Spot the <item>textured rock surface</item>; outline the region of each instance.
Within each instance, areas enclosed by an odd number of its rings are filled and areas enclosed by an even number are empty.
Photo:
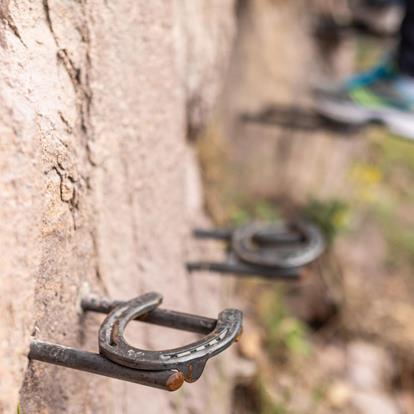
[[[149,290],[157,290],[164,294],[166,307],[215,316],[226,302],[216,278],[193,279],[185,273],[183,263],[188,255],[198,254],[189,240],[191,224],[203,220],[196,159],[186,141],[187,130],[199,127],[208,114],[219,90],[230,49],[234,29],[233,0],[167,0],[110,2],[104,1],[25,0],[1,2],[0,9],[0,242],[2,248],[0,263],[0,362],[0,412],[15,413],[20,400],[22,413],[121,413],[224,412],[228,409],[225,382],[227,369],[222,358],[210,363],[203,379],[174,395],[39,363],[28,363],[27,354],[30,335],[68,345],[96,349],[97,317],[80,318],[77,305],[81,293],[87,289],[116,298],[128,298]],[[143,326],[134,341],[147,347],[178,345],[188,340],[188,336]]]

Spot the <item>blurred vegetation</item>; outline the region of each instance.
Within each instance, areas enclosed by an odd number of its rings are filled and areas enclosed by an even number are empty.
[[[350,221],[350,210],[349,206],[345,201],[337,199],[329,200],[325,201],[313,199],[314,200],[310,200],[309,204],[303,208],[301,212],[303,217],[319,226],[323,233],[328,243],[328,244],[332,243],[336,236],[347,229]]]
[[[246,201],[240,206],[234,206],[229,213],[229,221],[235,226],[237,226],[245,224],[251,220],[261,220],[271,222],[277,221],[281,219],[281,214],[279,209],[274,203],[264,200],[255,200],[254,202],[250,201]]]
[[[400,139],[383,131],[377,131],[372,136],[372,143],[371,145],[373,150],[376,154],[377,161],[382,171],[388,175],[391,173],[393,168],[403,168],[407,174],[414,178],[414,151],[413,144],[411,141]]]
[[[291,396],[285,395],[275,396],[270,393],[267,387],[266,379],[260,374],[251,382],[238,387],[238,404],[242,399],[243,403],[238,408],[244,414],[250,413],[271,414],[293,414],[293,413],[287,406],[283,399],[287,399]]]
[[[374,228],[373,237],[380,237],[386,243],[387,255],[384,259],[385,270],[392,267],[396,274],[403,277],[414,269],[414,217],[412,210],[414,203],[414,143],[398,139],[383,128],[371,127],[362,132],[359,143],[353,147],[350,169],[343,171],[348,175],[342,186],[327,193],[329,198],[320,199],[319,193],[300,206],[287,203],[289,216],[295,213],[317,224],[324,233],[329,244],[339,236],[346,235],[343,246],[352,246],[354,237],[359,237],[364,230]],[[284,217],[284,211],[272,198],[276,194],[269,194],[269,199],[258,198],[254,192],[247,193],[239,177],[240,169],[231,170],[231,149],[223,145],[224,131],[214,124],[198,142],[204,178],[207,188],[206,205],[217,225],[242,225],[253,219],[275,221]],[[313,351],[318,349],[313,334],[305,323],[294,317],[288,309],[284,300],[283,289],[279,285],[262,287],[262,280],[255,285],[246,280],[238,283],[245,287],[253,304],[254,320],[264,334],[260,343],[263,349],[266,363],[273,366],[268,369],[290,371],[291,377],[300,377]],[[299,414],[290,410],[295,394],[293,386],[286,392],[275,384],[274,376],[268,376],[260,373],[249,391],[256,406],[250,410],[242,405],[241,413],[282,414]],[[355,61],[355,71],[368,69],[382,58],[384,48],[376,46],[369,37],[357,41]],[[306,413],[320,413],[317,409],[327,397],[329,380],[318,383],[312,382],[310,387],[312,407]],[[347,261],[346,249],[342,249],[342,260]],[[326,149],[326,157],[331,156]],[[366,246],[368,254],[370,246]]]
[[[388,256],[386,260],[388,265],[403,267],[407,265],[414,268],[414,218],[411,211],[414,200],[414,145],[410,142],[399,139],[382,129],[371,129],[369,137],[369,150],[370,158],[363,162],[355,163],[351,176],[354,187],[353,201],[354,207],[360,215],[364,215],[380,228],[388,247]]]
[[[296,397],[295,392],[287,389],[281,390],[277,393],[271,392],[269,389],[269,383],[263,375],[259,375],[252,384],[243,391],[248,394],[252,394],[251,397],[253,398],[255,407],[249,407],[251,412],[263,414],[298,414],[298,412],[289,408],[291,401]],[[324,383],[325,384],[318,384],[313,391],[311,407],[305,411],[301,411],[301,414],[313,414],[324,400],[326,395],[328,384]]]
[[[261,410],[260,413],[263,414],[294,414],[288,408],[285,403],[281,402],[275,402],[271,399],[264,386],[261,384],[260,393]]]
[[[356,187],[353,202],[357,204],[353,210],[360,209],[359,213],[365,214],[380,227],[388,246],[388,253],[387,264],[400,267],[407,265],[414,269],[414,219],[409,211],[414,202],[414,146],[412,142],[396,136],[383,128],[371,128],[368,134],[369,142],[367,152],[371,157],[364,162],[356,163],[350,175]],[[358,41],[356,64],[357,70],[366,70],[379,62],[383,57],[383,47],[379,47],[372,39],[361,37]]]
[[[283,290],[277,286],[263,291],[260,296],[260,301],[257,306],[258,318],[266,334],[265,341],[265,346],[269,355],[276,360],[286,359],[291,355],[308,356],[311,350],[310,343],[308,339],[308,330],[305,324],[292,316],[284,302]]]

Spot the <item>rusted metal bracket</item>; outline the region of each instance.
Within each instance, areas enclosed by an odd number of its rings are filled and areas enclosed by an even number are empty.
[[[196,229],[193,236],[200,239],[213,239],[227,242],[229,253],[227,262],[193,262],[187,263],[187,268],[190,272],[204,270],[226,274],[230,273],[242,276],[254,275],[266,278],[286,280],[294,280],[299,277],[303,267],[309,264],[320,256],[325,248],[325,241],[319,229],[314,225],[302,221],[272,224],[266,223],[254,223],[232,230],[223,229],[211,230]]]
[[[222,352],[238,339],[242,331],[242,313],[235,309],[226,309],[220,313],[217,320],[158,308],[162,301],[161,294],[151,292],[127,302],[115,302],[89,297],[82,300],[83,311],[91,311],[108,314],[99,331],[99,354],[63,346],[38,340],[33,340],[30,347],[29,359],[36,360],[144,385],[170,391],[176,391],[185,382],[194,382],[200,377],[208,359]],[[148,351],[133,347],[124,339],[124,332],[127,325],[131,320],[136,320],[206,335],[202,339],[187,346],[161,351]]]

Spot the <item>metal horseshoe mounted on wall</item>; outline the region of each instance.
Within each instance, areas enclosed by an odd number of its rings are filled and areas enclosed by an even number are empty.
[[[82,302],[83,310],[108,314],[98,330],[99,354],[72,348],[35,339],[31,342],[29,357],[31,359],[136,383],[169,391],[176,391],[185,382],[194,382],[200,377],[208,359],[222,352],[240,337],[242,330],[242,312],[235,309],[226,309],[219,314],[218,318],[214,319],[157,308],[163,300],[159,293],[148,293],[126,302],[114,302],[92,298],[85,298]],[[205,335],[202,339],[186,346],[160,351],[149,351],[136,348],[129,344],[124,337],[125,328],[132,319],[144,322]]]
[[[257,222],[232,230],[207,230],[195,229],[194,234],[195,238],[222,240],[227,242],[229,254],[227,262],[193,262],[187,263],[187,267],[190,272],[204,270],[221,273],[227,273],[241,275],[254,275],[266,278],[289,280],[298,278],[303,267],[317,259],[323,252],[325,248],[325,242],[320,230],[315,225],[301,221],[286,223],[281,222],[273,224]]]

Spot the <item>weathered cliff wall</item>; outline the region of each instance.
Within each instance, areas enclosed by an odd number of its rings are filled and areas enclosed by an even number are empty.
[[[31,334],[40,339],[92,350],[96,349],[98,317],[79,317],[78,299],[85,290],[125,300],[149,290],[163,292],[166,307],[214,316],[225,305],[220,282],[214,277],[193,278],[185,273],[184,264],[187,256],[198,254],[190,240],[191,225],[204,219],[196,160],[186,138],[189,131],[199,128],[206,118],[220,89],[234,33],[233,0],[142,0],[115,2],[96,0],[69,2],[64,0],[4,1],[0,4],[0,241],[2,251],[0,262],[0,412],[14,413],[20,405],[20,413],[120,413],[227,412],[226,384],[229,373],[223,358],[209,364],[201,381],[172,394],[40,363],[28,362],[27,355]],[[135,342],[150,348],[183,344],[190,337],[141,326]]]

